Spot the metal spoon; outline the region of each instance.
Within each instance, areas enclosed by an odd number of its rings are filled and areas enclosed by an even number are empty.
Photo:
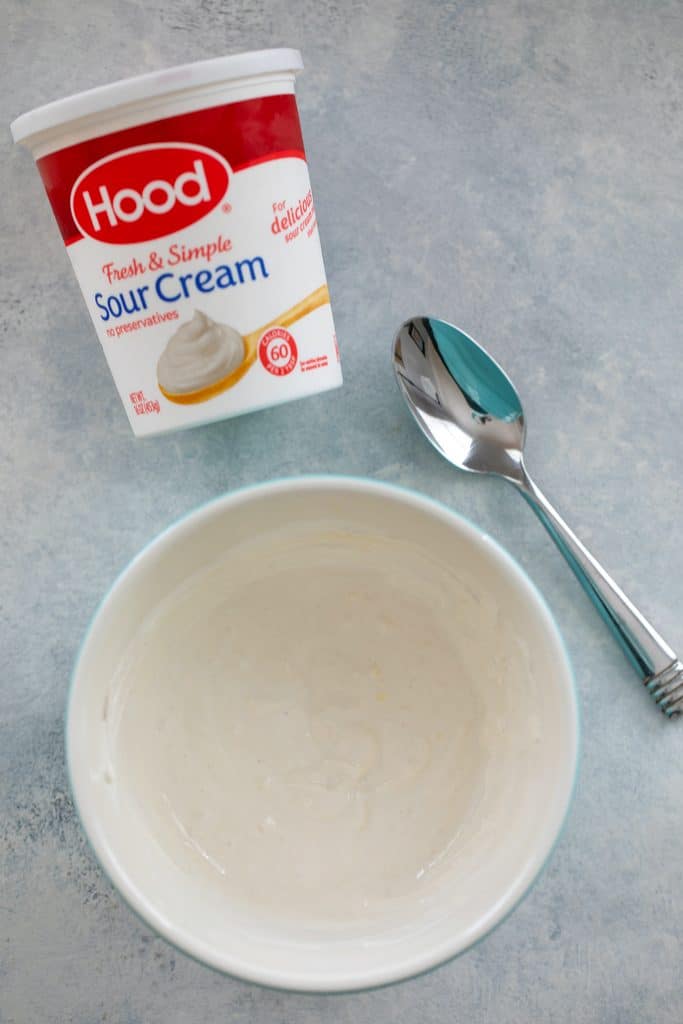
[[[500,367],[474,340],[454,326],[438,319],[419,317],[404,322],[394,341],[393,362],[397,380],[411,412],[427,438],[448,461],[464,471],[497,475],[511,482],[531,505],[630,660],[660,709],[671,718],[683,713],[683,664],[564,522],[527,473],[523,460],[525,425],[522,405],[512,383]]]

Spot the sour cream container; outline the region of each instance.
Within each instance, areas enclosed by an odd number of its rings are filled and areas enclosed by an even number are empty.
[[[304,66],[297,50],[277,49],[227,56],[131,78],[47,104],[16,119],[10,127],[14,138],[31,149],[114,380],[136,436],[150,435],[217,420],[334,388],[343,381],[294,89],[295,74]]]

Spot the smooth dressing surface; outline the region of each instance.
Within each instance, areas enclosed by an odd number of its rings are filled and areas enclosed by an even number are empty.
[[[137,802],[140,822],[184,872],[199,873],[233,903],[320,921],[384,909],[398,898],[427,891],[448,863],[481,799],[486,746],[475,677],[494,628],[498,612],[459,582],[453,568],[427,560],[422,549],[363,534],[315,532],[310,527],[293,540],[290,533],[245,545],[171,595],[142,627],[118,669],[107,698],[112,780],[123,798]]]

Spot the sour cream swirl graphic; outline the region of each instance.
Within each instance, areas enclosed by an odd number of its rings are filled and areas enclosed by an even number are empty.
[[[230,325],[216,323],[204,313],[196,309],[191,320],[182,324],[169,340],[158,361],[157,374],[159,384],[164,392],[181,395],[191,393],[210,386],[227,377],[239,368],[245,357],[245,345],[242,335]]]

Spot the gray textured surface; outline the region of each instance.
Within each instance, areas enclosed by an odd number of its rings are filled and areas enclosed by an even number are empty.
[[[401,319],[423,310],[455,320],[489,346],[520,386],[529,415],[529,464],[573,525],[673,645],[683,649],[681,325],[681,5],[673,0],[496,0],[454,3],[215,0],[109,4],[101,0],[5,0],[10,29],[2,35],[2,121],[70,91],[172,63],[271,44],[300,45],[308,69],[299,81],[300,104],[346,377],[342,391],[234,421],[146,442],[135,441],[123,414],[30,158],[3,137],[1,437],[0,1016],[1,1024],[273,1022],[526,1022],[681,1024],[683,726],[669,726],[651,705],[534,517],[504,484],[455,475],[427,446],[404,413],[391,377],[386,347]],[[130,915],[99,871],[75,821],[64,770],[62,719],[71,662],[91,612],[110,581],[144,542],[175,517],[227,488],[300,471],[344,471],[415,486],[462,511],[503,542],[542,588],[564,631],[578,676],[585,725],[581,776],[568,827],[543,878],[521,907],[478,949],[424,978],[371,994],[327,998],[273,993],[218,976],[175,952]]]

